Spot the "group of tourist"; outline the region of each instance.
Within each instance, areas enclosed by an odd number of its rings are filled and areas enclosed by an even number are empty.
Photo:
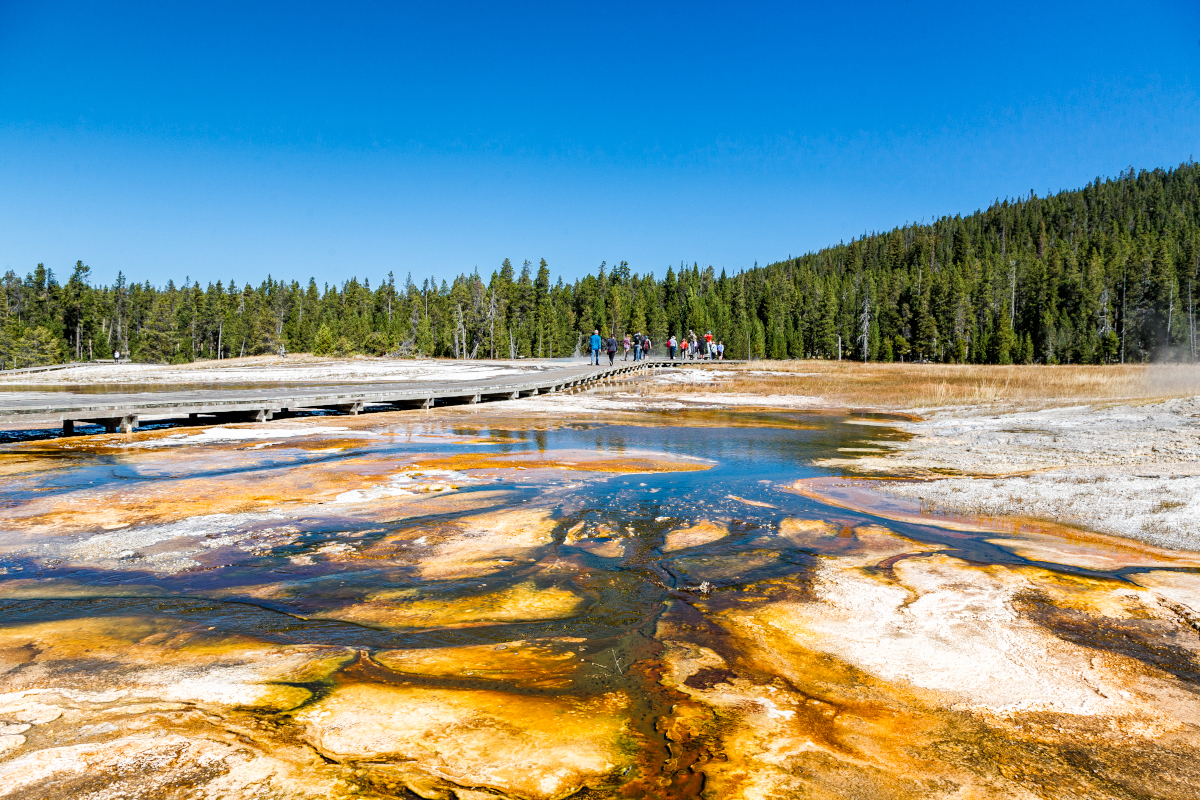
[[[618,342],[615,336],[611,336],[606,339],[601,336],[598,330],[594,330],[589,342],[591,357],[590,364],[600,365],[601,352],[607,353],[610,366],[615,364],[615,356],[619,348]],[[624,360],[628,360],[630,351],[633,351],[635,361],[644,360],[649,353],[652,345],[650,337],[641,333],[637,333],[632,335],[626,334],[623,341],[625,355]]]
[[[606,353],[611,367],[615,362],[615,357],[619,349],[623,346],[624,360],[628,360],[632,350],[634,362],[644,360],[649,353],[652,345],[650,337],[642,333],[626,334],[620,344],[614,335],[606,338],[601,336],[598,330],[594,330],[589,340],[590,364],[600,366],[601,353]],[[687,336],[679,338],[672,334],[668,340],[667,347],[670,359],[675,360],[677,352],[680,358],[718,360],[724,360],[725,346],[722,341],[715,340],[711,331],[706,332],[702,337],[690,329]]]
[[[624,351],[624,360],[628,360],[632,349],[633,355],[633,360],[637,361],[644,360],[649,353],[651,345],[651,340],[649,336],[641,333],[636,333],[632,335],[626,333],[623,340],[622,344]],[[610,360],[613,351],[610,350]],[[616,341],[610,339],[610,342]]]
[[[673,334],[668,341],[668,350],[670,358],[674,361],[677,349],[681,358],[695,359],[724,360],[725,346],[722,341],[715,340],[711,331],[706,332],[701,338],[694,331],[689,330],[688,335],[678,340]]]

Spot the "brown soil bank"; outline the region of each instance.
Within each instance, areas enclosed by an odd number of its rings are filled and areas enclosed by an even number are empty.
[[[819,398],[832,405],[859,407],[880,407],[892,410],[928,409],[962,405],[1012,408],[1068,403],[1136,401],[1200,395],[1200,366],[1186,364],[1093,366],[1089,365],[1029,366],[858,363],[850,361],[759,361],[748,363],[688,362],[698,368],[712,371],[713,380],[705,392],[773,396],[799,395]],[[672,394],[672,383],[662,381],[651,393]]]

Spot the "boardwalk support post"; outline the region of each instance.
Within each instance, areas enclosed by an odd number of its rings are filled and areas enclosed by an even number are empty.
[[[74,429],[73,423],[76,421],[82,421],[103,426],[106,433],[110,434],[118,432],[125,433],[130,433],[138,424],[139,419],[137,414],[124,414],[126,415],[115,417],[92,418],[85,420],[71,420],[71,431]],[[67,421],[64,421],[64,431],[67,426]]]

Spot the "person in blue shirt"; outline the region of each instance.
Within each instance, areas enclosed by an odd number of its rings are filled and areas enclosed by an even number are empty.
[[[589,364],[600,365],[599,357],[602,345],[602,341],[597,328],[590,338],[591,359]]]

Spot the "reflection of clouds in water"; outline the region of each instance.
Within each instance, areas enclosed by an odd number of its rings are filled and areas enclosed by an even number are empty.
[[[439,469],[431,469],[423,470],[415,466],[411,469],[398,473],[390,478],[387,484],[366,489],[349,490],[338,495],[332,502],[337,503],[358,503],[387,498],[409,496],[421,494],[451,492],[457,490],[460,485],[477,484],[483,481],[453,470]]]
[[[376,435],[370,432],[352,431],[346,427],[336,426],[314,425],[289,426],[276,424],[268,428],[228,428],[220,426],[209,428],[194,434],[180,433],[149,441],[133,442],[124,446],[135,448],[143,448],[235,442],[240,441],[271,440],[281,440],[298,437],[323,435],[336,433],[340,436],[350,436],[367,437]]]
[[[246,533],[240,529],[248,525],[282,517],[274,513],[261,514],[216,514],[195,517],[178,522],[124,529],[113,532],[83,536],[79,542],[63,549],[64,554],[91,560],[117,557],[124,552],[152,546],[165,541],[218,534],[229,535],[237,532]]]
[[[110,565],[115,561],[119,568],[147,569],[160,573],[175,573],[201,566],[191,555],[234,545],[249,553],[260,554],[292,540],[301,532],[294,524],[271,525],[287,518],[278,512],[204,515],[166,524],[143,526],[83,536],[76,542],[63,546],[46,545],[37,555],[44,557],[49,549],[59,557],[76,563]]]

